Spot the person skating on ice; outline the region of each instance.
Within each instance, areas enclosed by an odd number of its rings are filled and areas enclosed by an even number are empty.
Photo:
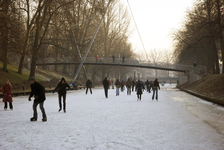
[[[88,89],[90,89],[90,93],[92,94],[92,89],[91,91],[92,86],[92,82],[88,79],[86,83],[86,95],[88,93]]]
[[[12,96],[12,86],[10,82],[8,81],[10,80],[6,80],[6,81],[3,87],[2,86],[3,98],[4,106],[4,110],[7,110],[7,102],[9,102],[9,106],[12,111],[13,109],[12,101],[13,103]]]
[[[109,83],[107,79],[107,77],[105,77],[104,81],[103,79],[103,84],[105,93],[105,97],[108,98],[108,91]]]
[[[38,116],[37,113],[37,105],[39,104],[41,112],[42,112],[42,117],[43,117],[42,121],[45,122],[47,121],[47,119],[44,107],[44,102],[46,99],[45,95],[45,91],[44,87],[40,83],[36,82],[34,77],[32,77],[30,78],[31,88],[31,92],[29,97],[28,100],[31,101],[31,97],[33,97],[34,95],[35,100],[34,98],[33,107],[33,117],[29,120],[32,121],[37,121]]]
[[[56,90],[58,93],[59,104],[59,108],[58,112],[60,112],[62,110],[62,106],[61,97],[63,97],[63,109],[65,114],[66,112],[66,89],[67,87],[69,91],[70,89],[70,87],[66,82],[64,77],[62,77],[61,81],[60,81],[55,89],[54,91],[53,89],[53,93],[55,93]]]
[[[133,83],[132,82],[130,78],[128,78],[128,81],[126,83],[127,91],[127,95],[131,95],[131,88]]]
[[[138,97],[137,101],[140,100],[141,102],[141,96],[143,93],[142,92],[144,88],[145,90],[144,86],[140,81],[139,79],[136,85],[137,95],[137,99]]]
[[[158,100],[158,88],[160,91],[160,88],[159,83],[157,77],[153,83],[153,89],[152,87],[153,91],[152,100],[154,100],[154,96],[156,92],[156,97],[155,95],[157,102]]]
[[[121,84],[118,78],[115,83],[116,89],[116,96],[119,96],[119,90],[121,86]]]

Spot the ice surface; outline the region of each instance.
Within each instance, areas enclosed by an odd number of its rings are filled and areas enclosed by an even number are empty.
[[[84,150],[88,149],[97,150],[102,150],[106,149],[113,150],[191,150],[199,149],[206,150],[224,150],[224,130],[222,126],[224,126],[224,109],[219,106],[207,103],[202,100],[173,88],[173,86],[165,85],[159,92],[159,101],[151,100],[152,94],[144,92],[142,96],[142,101],[137,101],[136,93],[133,92],[131,96],[127,96],[126,92],[121,92],[120,96],[116,96],[115,90],[109,89],[109,99],[105,99],[103,88],[93,88],[93,95],[89,94],[86,95],[84,90],[72,91],[67,92],[67,113],[62,112],[58,112],[58,94],[46,94],[47,99],[44,103],[48,121],[42,122],[42,115],[38,106],[38,121],[34,122],[29,121],[33,114],[32,107],[33,102],[28,102],[28,96],[13,97],[13,101],[14,110],[3,111],[4,103],[0,102],[0,150],[73,150]]]

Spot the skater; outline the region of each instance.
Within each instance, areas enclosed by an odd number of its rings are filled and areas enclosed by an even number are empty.
[[[67,86],[69,91],[70,89],[70,87],[66,82],[64,77],[62,77],[62,78],[58,85],[57,86],[53,91],[54,94],[56,90],[58,92],[59,104],[59,108],[58,112],[60,112],[62,108],[61,97],[63,97],[63,109],[65,114],[66,112],[66,90]]]
[[[153,81],[150,81],[149,84],[149,93],[151,93],[151,89],[153,88]]]
[[[108,98],[108,89],[109,83],[107,79],[107,78],[106,76],[103,82],[105,93],[105,97]]]
[[[119,96],[119,89],[121,85],[120,81],[119,80],[118,78],[116,82],[115,81],[116,89],[116,96]]]
[[[139,79],[136,85],[137,95],[137,99],[138,97],[137,101],[140,100],[141,102],[141,96],[143,93],[142,94],[143,89],[145,89],[143,84],[142,84],[140,80]]]
[[[149,84],[150,84],[148,80],[145,82],[145,83],[147,91],[148,93],[149,91]]]
[[[125,83],[122,79],[121,86],[121,92],[125,91],[124,90],[124,87]]]
[[[156,99],[158,102],[158,88],[160,91],[160,88],[159,83],[157,78],[156,78],[153,84],[153,91],[152,100],[154,100],[154,97],[156,91]]]
[[[133,84],[130,78],[129,77],[127,83],[126,81],[127,94],[127,95],[131,95],[131,88]]]
[[[132,93],[134,91],[135,83],[134,78],[132,81]]]
[[[92,86],[92,82],[88,79],[86,83],[86,89],[87,87],[86,91],[86,95],[88,93],[88,89],[90,89],[90,93],[92,94],[92,89],[91,91]]]
[[[31,120],[29,121],[37,121],[38,116],[37,113],[37,106],[39,103],[39,106],[41,110],[43,119],[41,120],[46,123],[47,119],[44,107],[44,102],[46,99],[45,95],[45,91],[44,87],[40,83],[36,82],[34,77],[32,77],[30,78],[31,88],[31,92],[29,97],[28,100],[31,101],[31,97],[34,96],[35,100],[34,98],[33,107],[33,117],[29,119]]]
[[[112,79],[112,89],[114,89],[114,81]]]
[[[10,80],[6,80],[5,84],[2,89],[3,95],[3,101],[5,105],[4,106],[4,110],[7,110],[7,102],[9,102],[9,106],[12,111],[13,109],[12,101],[13,103],[12,96],[12,86],[10,82],[8,81]]]

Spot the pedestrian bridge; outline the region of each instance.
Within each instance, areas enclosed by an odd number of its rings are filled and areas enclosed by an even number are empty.
[[[102,58],[97,59],[93,57],[86,57],[85,61],[84,61],[83,65],[103,65],[112,66],[131,67],[143,68],[154,69],[170,71],[173,71],[187,73],[190,71],[195,73],[198,74],[204,74],[206,68],[205,68],[201,66],[194,67],[190,65],[170,64],[171,63],[157,62],[153,63],[153,62],[145,60],[133,59],[129,59],[115,58],[114,60],[111,58],[106,58],[100,57]],[[81,59],[79,59],[72,57],[66,57],[64,58],[50,58],[40,59],[37,63],[36,65],[38,66],[51,65],[74,65],[79,64],[81,63]]]

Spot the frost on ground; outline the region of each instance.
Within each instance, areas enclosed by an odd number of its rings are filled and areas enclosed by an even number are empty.
[[[106,149],[113,150],[148,150],[146,149],[155,150],[159,149],[170,150],[193,150],[198,149],[209,150],[214,149],[219,150],[223,150],[224,144],[224,131],[223,127],[224,121],[224,111],[223,107],[218,106],[187,94],[176,89],[169,85],[165,85],[159,92],[159,101],[151,100],[152,94],[144,92],[142,96],[142,101],[137,101],[136,93],[132,93],[132,96],[127,96],[126,92],[121,92],[120,96],[116,96],[114,88],[109,90],[109,98],[105,99],[103,88],[97,88],[93,89],[93,94],[85,94],[85,90],[71,91],[67,92],[67,113],[62,112],[58,112],[58,98],[57,94],[46,94],[47,99],[44,103],[48,121],[44,122],[41,121],[42,117],[38,107],[38,113],[39,117],[37,122],[31,122],[29,121],[32,116],[32,103],[27,100],[29,96],[24,96],[14,97],[14,111],[8,110],[4,111],[3,107],[4,103],[0,102],[0,150],[70,150],[74,149],[81,150],[89,149],[98,150],[102,150]]]

